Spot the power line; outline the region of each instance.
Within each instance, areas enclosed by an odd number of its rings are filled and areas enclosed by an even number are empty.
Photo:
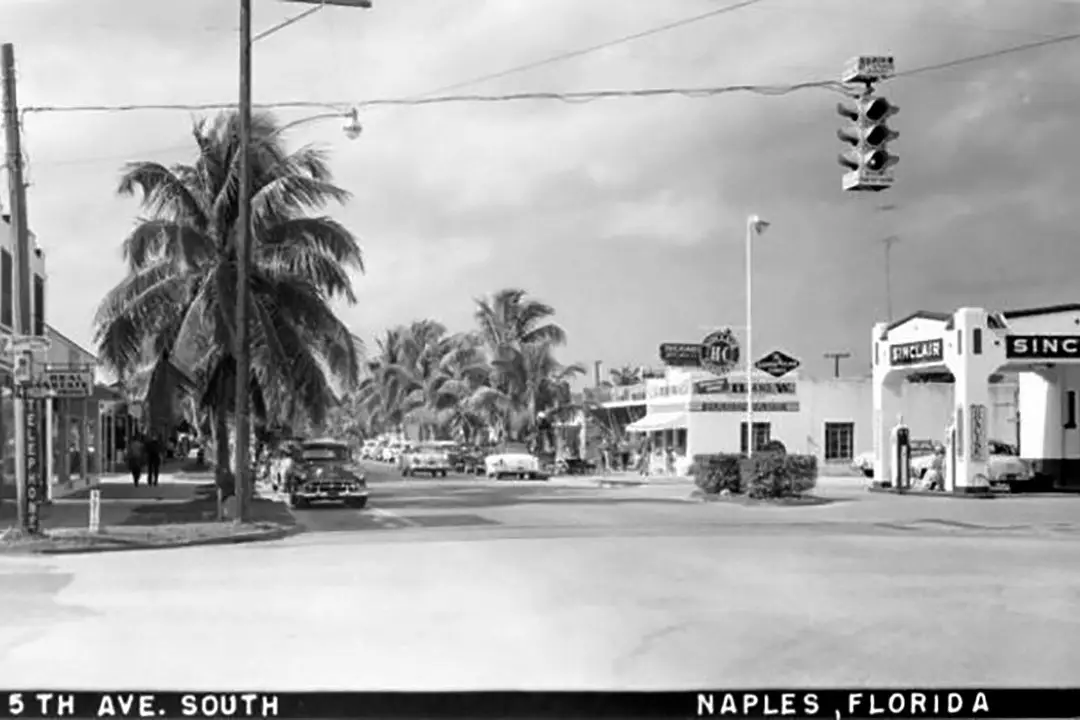
[[[527,71],[551,64],[583,56],[594,52],[662,33],[745,8],[763,1],[764,0],[741,0],[743,1],[702,13],[580,49],[562,53],[538,60],[440,87],[411,97],[414,99],[447,92],[465,87]]]
[[[1021,52],[1080,40],[1080,33],[1072,33],[1029,42],[975,55],[968,56],[948,61],[923,66],[905,71],[898,72],[892,77],[906,77],[959,66]]]
[[[351,107],[407,106],[475,102],[561,101],[568,103],[585,103],[603,99],[626,98],[644,98],[666,96],[682,96],[690,98],[700,98],[740,92],[771,96],[785,95],[797,91],[815,89],[847,93],[846,88],[837,81],[812,81],[787,85],[734,85],[692,88],[667,87],[623,90],[604,90],[561,93],[553,92],[533,92],[491,95],[448,95],[429,97],[375,99],[353,103],[301,102],[292,101],[255,104],[256,109],[320,109],[338,111]],[[205,111],[235,108],[235,102],[224,103],[174,104],[74,105],[66,106],[30,106],[23,109],[23,113],[65,113],[98,112],[115,113],[141,111]]]

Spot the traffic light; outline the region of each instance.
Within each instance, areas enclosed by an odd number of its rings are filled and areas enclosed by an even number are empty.
[[[888,143],[900,135],[887,126],[887,121],[900,110],[881,96],[867,96],[856,100],[853,108],[839,102],[837,106],[837,113],[853,122],[852,126],[838,130],[837,135],[840,140],[852,146],[852,150],[841,154],[838,159],[840,164],[849,170],[843,178],[843,189],[849,191],[880,191],[891,187],[894,181],[891,169],[900,159],[888,152]]]

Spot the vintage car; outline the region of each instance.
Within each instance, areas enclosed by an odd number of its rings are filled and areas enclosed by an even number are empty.
[[[408,445],[405,441],[399,439],[395,439],[388,442],[381,450],[379,459],[384,462],[394,464],[398,463],[403,452],[407,449]]]
[[[367,460],[376,459],[376,456],[379,451],[379,442],[375,439],[368,439],[363,442],[360,452],[360,458]]]
[[[307,507],[314,503],[340,503],[349,507],[362,508],[367,505],[369,493],[364,475],[352,463],[351,450],[347,444],[331,439],[318,439],[305,442],[300,446],[295,463],[289,474],[287,485],[290,505],[299,508]]]
[[[933,456],[935,444],[931,440],[917,439],[910,442],[910,455],[912,459],[913,467],[916,461],[922,460],[926,462],[926,467],[929,467],[929,463]],[[872,478],[874,473],[874,454],[871,450],[854,457],[851,466],[855,471],[860,472],[867,478]]]
[[[432,477],[441,476],[446,477],[452,468],[449,456],[445,449],[436,443],[427,442],[412,446],[406,451],[402,453],[399,464],[402,476],[414,476],[420,474],[428,474]]]
[[[512,478],[529,479],[547,479],[547,475],[541,468],[539,459],[534,455],[528,452],[524,446],[509,445],[487,455],[484,461],[486,477],[497,479]]]
[[[988,440],[987,472],[988,478],[991,485],[1011,489],[1015,486],[1019,488],[1020,484],[1031,481],[1034,476],[1029,466],[1019,456],[1018,449],[1011,445],[997,440]],[[930,468],[932,461],[932,456],[921,456],[912,460],[911,467],[911,475],[916,478],[922,478]]]

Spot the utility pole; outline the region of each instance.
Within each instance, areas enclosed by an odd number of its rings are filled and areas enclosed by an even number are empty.
[[[238,261],[236,323],[236,398],[235,483],[236,521],[245,521],[247,517],[249,475],[250,389],[249,324],[248,312],[250,265],[251,261],[250,214],[251,187],[250,142],[252,104],[251,85],[252,77],[251,54],[252,47],[251,26],[251,0],[240,0],[240,44],[239,123],[239,157],[237,251]]]
[[[840,362],[851,357],[851,352],[830,352],[823,355],[826,359],[832,359],[834,363],[834,378],[840,378]]]
[[[599,360],[594,361],[594,382],[596,387],[599,388],[602,383],[602,373],[603,361]]]
[[[0,47],[0,69],[3,85],[3,110],[6,144],[6,160],[10,198],[9,203],[15,265],[12,293],[17,334],[25,337],[31,335],[30,278],[30,244],[26,197],[16,87],[14,49],[12,44],[6,43]],[[18,379],[13,376],[14,438],[17,512],[19,528],[30,533],[38,531],[36,498],[29,498],[26,445],[26,400],[18,391]],[[13,372],[21,364],[29,368],[33,357],[28,351],[13,359]]]
[[[884,248],[884,262],[886,293],[887,315],[887,321],[891,324],[893,320],[892,291],[891,288],[891,252],[892,246],[901,239],[895,235],[891,235],[881,240]]]

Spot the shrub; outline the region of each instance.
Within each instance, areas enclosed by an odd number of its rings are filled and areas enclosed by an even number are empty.
[[[741,455],[733,454],[711,454],[709,455],[696,455],[690,471],[698,488],[709,494],[718,494],[724,491],[731,493],[738,493],[742,491],[740,468]]]
[[[778,453],[782,455],[786,455],[786,448],[782,441],[773,439],[767,442],[762,448],[761,452],[770,453]]]
[[[778,498],[800,496],[815,488],[817,476],[817,457],[810,455],[786,455],[775,452],[763,452],[744,459],[740,464],[741,483],[750,498]]]

